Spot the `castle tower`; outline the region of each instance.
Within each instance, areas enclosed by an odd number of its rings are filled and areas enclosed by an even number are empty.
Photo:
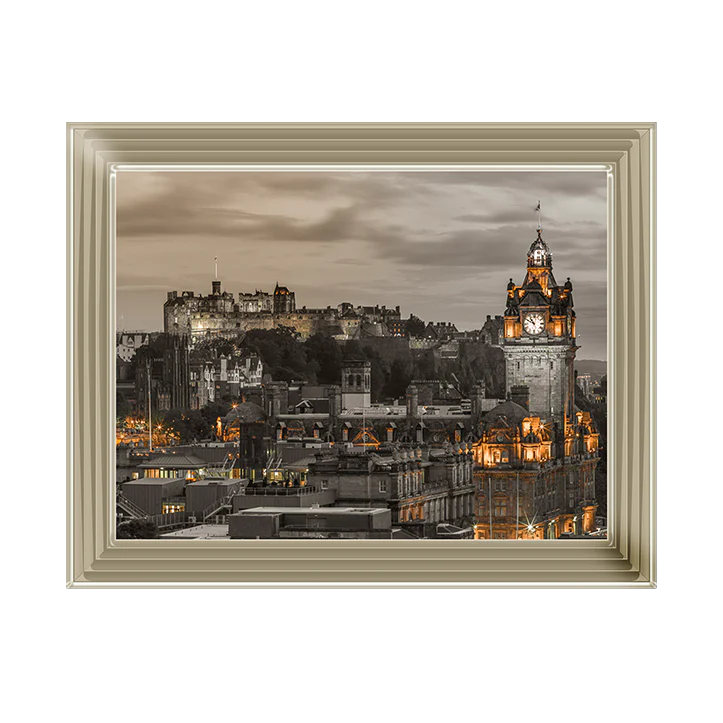
[[[511,279],[507,287],[507,305],[504,315],[503,349],[506,362],[506,390],[508,397],[512,397],[513,387],[527,386],[529,390],[529,410],[544,420],[556,422],[562,430],[566,422],[572,423],[574,401],[574,360],[577,349],[575,338],[575,313],[573,309],[572,286],[569,278],[564,286],[557,285],[552,270],[552,254],[542,237],[542,230],[538,228],[537,235],[527,254],[527,271],[522,285],[518,286]]]
[[[347,409],[371,406],[371,362],[358,360],[347,360],[342,363],[342,408]]]
[[[273,303],[273,314],[282,314],[291,313],[296,310],[295,301],[295,293],[290,291],[287,287],[281,286],[280,287],[277,281],[274,292]]]

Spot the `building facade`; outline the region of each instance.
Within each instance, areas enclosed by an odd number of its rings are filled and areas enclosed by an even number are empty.
[[[506,365],[506,400],[485,414],[478,427],[478,438],[474,446],[477,487],[477,510],[476,537],[485,539],[556,538],[563,534],[584,534],[595,530],[595,472],[598,461],[599,435],[591,416],[575,406],[574,358],[577,350],[571,280],[558,286],[552,271],[552,255],[539,230],[528,252],[526,274],[522,285],[508,284],[502,343]]]
[[[323,333],[341,339],[355,339],[367,337],[400,335],[401,321],[399,306],[389,310],[384,306],[356,306],[345,302],[336,307],[316,308],[297,307],[295,292],[277,283],[272,294],[257,289],[253,294],[242,292],[236,298],[233,293],[223,290],[219,280],[213,280],[211,295],[199,295],[192,291],[169,291],[164,306],[164,331],[168,334],[189,337],[194,347],[200,340],[235,336],[244,331],[259,329],[292,328],[303,340],[316,333]]]

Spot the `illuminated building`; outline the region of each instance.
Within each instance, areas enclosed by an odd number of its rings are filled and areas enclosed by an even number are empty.
[[[173,336],[187,337],[194,347],[202,340],[222,337],[231,338],[245,331],[257,329],[293,328],[301,339],[305,339],[316,333],[322,333],[340,339],[354,339],[379,336],[399,336],[401,332],[400,308],[388,309],[384,306],[354,306],[346,301],[336,307],[317,308],[297,307],[295,293],[284,286],[277,284],[272,294],[257,290],[253,294],[239,293],[237,299],[232,292],[222,291],[220,280],[213,280],[211,294],[204,296],[191,291],[169,291],[164,306],[164,333]]]
[[[294,312],[296,309],[295,293],[290,291],[287,287],[281,286],[277,283],[274,291],[273,304],[273,308],[274,314],[286,314]]]
[[[575,337],[575,316],[570,278],[563,286],[557,285],[552,270],[552,255],[539,230],[528,252],[526,276],[521,286],[508,283],[502,346],[505,355],[507,400],[488,412],[481,420],[474,450],[478,500],[476,536],[484,539],[557,538],[563,533],[580,534],[595,531],[595,471],[598,461],[599,436],[589,412],[581,412],[574,404],[574,361],[577,348]]]

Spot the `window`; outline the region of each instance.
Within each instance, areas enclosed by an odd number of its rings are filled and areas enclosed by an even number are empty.
[[[504,497],[494,498],[494,516],[499,517],[503,517],[507,515],[507,499]]]
[[[386,493],[387,491],[387,480],[380,480],[379,485],[379,492],[382,493]]]
[[[327,490],[328,488],[328,480],[321,480],[320,482],[320,486],[321,490]]]

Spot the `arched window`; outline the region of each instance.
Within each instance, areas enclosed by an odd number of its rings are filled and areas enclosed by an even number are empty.
[[[361,387],[362,382],[361,381],[361,375],[357,374],[356,379],[356,383],[358,387]]]
[[[350,374],[348,377],[348,385],[349,387],[353,386],[353,375]]]

